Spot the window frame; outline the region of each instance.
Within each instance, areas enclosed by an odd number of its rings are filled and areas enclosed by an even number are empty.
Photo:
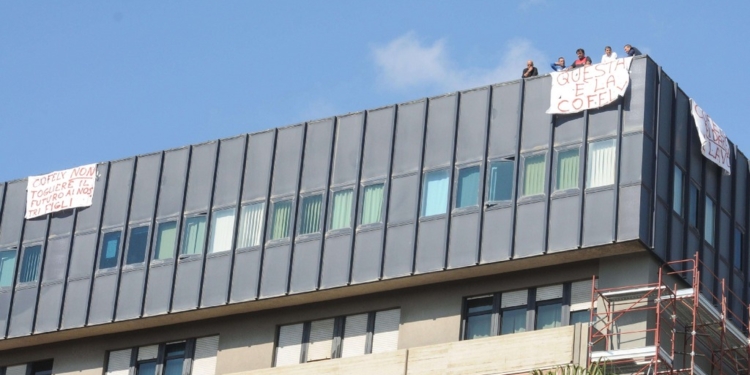
[[[295,228],[293,227],[296,219],[295,215],[297,199],[296,197],[288,196],[271,199],[269,206],[271,208],[267,214],[266,220],[269,222],[266,225],[266,243],[271,244],[290,242],[293,236]],[[285,237],[273,238],[273,234],[275,227],[276,206],[285,202],[289,202],[289,216],[287,222],[287,232]]]
[[[472,163],[460,165],[455,167],[454,173],[454,177],[451,201],[452,212],[460,212],[476,210],[483,206],[483,186],[482,165],[481,161],[476,163]],[[458,207],[459,199],[459,192],[461,189],[461,170],[476,169],[477,177],[476,204]]]
[[[123,245],[123,260],[121,268],[126,269],[137,268],[141,267],[148,262],[150,254],[151,245],[152,227],[149,223],[141,223],[139,224],[134,224],[127,227],[127,235]],[[133,236],[133,230],[147,228],[146,233],[146,241],[143,258],[143,261],[136,263],[128,263],[128,258],[130,254],[130,247]]]
[[[509,206],[514,199],[517,186],[515,182],[516,168],[517,164],[516,163],[515,157],[504,157],[502,158],[497,158],[488,160],[485,177],[486,182],[484,195],[485,200],[484,207],[490,207],[503,204]],[[492,186],[492,172],[493,164],[505,163],[509,163],[511,166],[510,178],[508,182],[510,189],[510,195],[509,199],[504,199],[500,200],[492,199],[491,195],[493,191]]]
[[[29,285],[34,285],[39,283],[41,276],[41,270],[44,260],[44,250],[45,250],[43,242],[35,242],[22,245],[22,250],[20,253],[20,260],[17,260],[17,264],[16,266],[18,269],[16,273],[16,286]],[[39,247],[39,261],[35,268],[34,274],[35,276],[33,280],[25,281],[20,281],[23,274],[24,267],[25,261],[24,263],[26,253],[28,250],[35,247]]]
[[[180,339],[166,342],[148,343],[132,347],[113,349],[105,351],[105,364],[103,370],[105,375],[107,372],[108,360],[112,352],[130,350],[130,362],[128,368],[130,374],[137,374],[141,371],[140,366],[146,364],[154,364],[154,375],[165,375],[166,363],[168,359],[183,358],[181,374],[190,374],[194,370],[194,364],[196,359],[196,352],[198,341],[205,338],[220,337],[217,333],[216,335],[199,336],[185,339]],[[185,346],[182,356],[168,356],[166,350],[168,345],[178,344],[183,342]],[[156,346],[156,353],[155,357],[141,360],[138,359],[140,348]],[[214,354],[214,358],[218,359],[219,348]]]
[[[734,270],[744,274],[745,271],[746,255],[744,255],[745,251],[745,233],[739,226],[735,225],[734,229],[733,238],[732,261],[732,266]],[[739,242],[737,237],[739,233]]]
[[[496,329],[493,327],[496,313],[496,305],[498,298],[493,294],[486,294],[477,296],[467,297],[464,299],[463,314],[461,333],[461,340],[469,340],[475,338],[468,338],[469,319],[473,317],[486,315],[490,315],[490,320],[489,335],[486,337],[491,337]],[[469,301],[484,299],[486,298],[490,298],[490,311],[469,312]]]
[[[603,138],[589,140],[586,143],[585,177],[584,186],[585,190],[589,190],[596,191],[596,190],[612,188],[617,184],[617,171],[619,160],[618,140],[617,137],[609,137]],[[591,154],[593,145],[611,141],[614,154],[614,158],[612,168],[612,182],[603,185],[591,186],[592,182],[591,181],[593,175],[591,163],[592,159]]]
[[[211,212],[207,220],[207,234],[206,243],[204,251],[207,257],[216,254],[220,254],[230,252],[235,250],[235,245],[237,234],[238,212],[236,206],[231,206],[227,207],[214,208]],[[219,250],[220,251],[213,250],[213,241],[215,233],[215,230],[217,226],[215,222],[216,214],[222,212],[227,212],[231,210],[232,216],[231,238],[230,240],[229,249]]]
[[[107,273],[112,272],[118,270],[121,264],[121,258],[123,246],[123,232],[122,228],[117,228],[115,229],[102,230],[101,235],[97,257],[96,272],[97,274],[102,273]],[[114,265],[107,267],[102,267],[102,262],[104,259],[104,247],[106,243],[105,238],[109,235],[114,233],[119,233],[119,237],[117,240],[117,247],[115,250],[114,261]]]
[[[268,226],[266,222],[268,217],[267,207],[270,205],[264,200],[254,200],[256,201],[251,201],[240,204],[238,212],[238,217],[236,221],[235,236],[234,244],[235,250],[246,249],[250,249],[260,247],[265,243],[266,233]],[[258,239],[255,244],[252,243],[248,246],[241,246],[240,241],[242,228],[243,220],[243,211],[253,205],[261,205],[261,211],[260,215],[261,217],[258,221],[258,227],[249,229],[255,229]]]
[[[548,173],[547,158],[548,150],[521,155],[520,174],[518,182],[521,186],[519,199],[526,200],[537,198],[541,198],[547,195],[548,187],[547,175]],[[538,193],[528,194],[526,192],[526,183],[525,179],[527,173],[526,169],[528,160],[534,158],[541,158],[544,162],[543,168],[544,174],[543,172],[542,192]]]
[[[704,199],[703,232],[703,238],[706,243],[712,247],[715,247],[716,236],[718,227],[717,222],[717,206],[716,201],[707,194],[706,194]],[[709,201],[711,205],[709,210]],[[709,219],[709,214],[711,216]]]
[[[352,186],[343,186],[330,189],[330,201],[327,202],[328,208],[328,216],[326,220],[326,229],[328,234],[352,231],[355,225],[355,218],[354,216],[357,209],[356,205],[358,201],[355,198],[355,194],[356,186]],[[349,213],[348,226],[333,228],[334,215],[336,200],[336,194],[351,190],[350,206]]]
[[[300,194],[299,202],[300,200],[298,217],[296,218],[297,222],[295,230],[297,238],[303,238],[319,236],[324,231],[325,225],[325,211],[324,207],[326,203],[325,191],[317,191],[315,192]],[[316,196],[320,196],[320,205],[318,215],[318,227],[316,231],[305,233],[301,233],[303,226],[303,221],[305,217],[305,213],[303,211],[305,207],[305,200]]]
[[[19,257],[19,250],[16,248],[7,247],[9,248],[0,248],[0,253],[8,252],[13,254],[13,265],[11,271],[10,281],[10,285],[4,286],[0,285],[0,290],[7,290],[12,289],[15,283],[16,279],[16,274],[18,269]]]
[[[579,144],[577,145],[565,146],[554,149],[553,165],[555,166],[555,173],[551,174],[553,195],[562,194],[580,191],[581,175],[581,150],[582,146]],[[563,189],[559,188],[560,180],[559,176],[560,168],[560,154],[572,151],[577,150],[577,169],[575,183],[577,186]]]
[[[451,202],[451,171],[451,167],[442,167],[444,168],[439,168],[423,171],[419,199],[419,219],[436,218],[443,217],[449,214]],[[444,211],[427,215],[426,211],[426,205],[427,197],[425,193],[427,192],[427,176],[431,174],[436,174],[439,173],[445,173],[447,181],[447,190],[445,193],[445,200],[443,210]]]
[[[383,225],[385,222],[385,218],[387,203],[387,181],[383,180],[379,180],[375,181],[371,181],[360,184],[360,188],[358,204],[359,210],[357,217],[357,228],[363,228],[378,227]],[[363,219],[365,203],[365,195],[367,188],[371,187],[381,185],[382,187],[382,192],[380,212],[380,216],[377,221],[363,224]]]
[[[685,171],[675,163],[673,170],[672,177],[673,182],[672,191],[672,212],[681,218],[684,218],[685,212]],[[681,180],[677,181],[677,174],[678,170],[680,174],[680,179]],[[677,211],[675,206],[679,201],[679,211]],[[676,194],[679,186],[679,200]]]
[[[151,250],[150,261],[152,263],[166,263],[174,260],[177,256],[180,227],[181,222],[179,217],[172,217],[163,219],[157,220],[155,226],[155,230],[153,230],[153,234],[154,238],[152,240],[154,244],[152,252]],[[174,236],[173,245],[171,251],[171,257],[167,258],[156,258],[159,254],[159,249],[161,244],[159,235],[160,235],[161,226],[169,223],[173,223],[175,227],[174,230]]]
[[[209,216],[207,212],[196,212],[198,213],[186,214],[183,219],[183,225],[181,226],[180,235],[178,243],[178,260],[192,258],[203,257],[207,250]],[[199,244],[201,251],[198,253],[185,253],[186,247],[188,242],[187,237],[188,225],[192,219],[196,219],[197,218],[203,218],[203,241]]]

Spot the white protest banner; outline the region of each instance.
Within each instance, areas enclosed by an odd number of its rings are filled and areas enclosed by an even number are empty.
[[[29,219],[50,213],[78,207],[87,207],[91,205],[93,196],[96,178],[96,163],[38,176],[30,176],[28,180],[25,218]]]
[[[604,106],[613,102],[619,97],[624,95],[629,83],[629,71],[632,60],[632,56],[604,63],[585,66],[564,71],[551,73],[552,80],[550,108],[545,113],[552,114],[560,114],[575,113]]]
[[[726,175],[731,175],[731,158],[729,142],[723,130],[712,120],[710,116],[706,113],[697,105],[693,99],[690,99],[691,113],[696,125],[701,143],[701,151],[704,156],[724,169]]]

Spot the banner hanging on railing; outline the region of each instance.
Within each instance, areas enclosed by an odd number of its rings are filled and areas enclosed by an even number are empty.
[[[38,176],[28,177],[25,219],[29,219],[51,213],[73,208],[91,206],[96,180],[96,163]]]
[[[550,106],[546,113],[551,114],[562,114],[575,113],[604,106],[613,102],[619,97],[624,95],[629,85],[629,71],[633,57],[628,57],[604,63],[590,65],[563,71],[551,73],[552,82],[551,91],[551,101]]]
[[[691,109],[691,113],[695,122],[701,144],[701,151],[704,156],[718,165],[724,170],[724,174],[731,175],[731,152],[729,143],[725,133],[712,119],[709,115],[702,110],[692,98],[690,100]]]

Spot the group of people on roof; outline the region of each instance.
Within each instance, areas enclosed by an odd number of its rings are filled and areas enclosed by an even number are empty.
[[[556,72],[573,69],[587,65],[591,65],[592,61],[590,57],[586,55],[584,49],[580,48],[576,50],[577,59],[569,66],[566,66],[564,57],[559,57],[557,61],[550,64],[551,68]],[[538,75],[538,71],[531,59],[527,63],[527,67],[523,70],[522,77],[525,78],[533,77]],[[602,55],[601,62],[603,63],[615,60],[617,59],[617,53],[613,52],[610,46],[606,46],[604,55]],[[641,52],[636,48],[627,43],[624,47],[625,52],[628,57],[641,55]]]

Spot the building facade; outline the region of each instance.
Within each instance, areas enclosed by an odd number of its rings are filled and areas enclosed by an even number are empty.
[[[660,282],[664,263],[699,255],[702,293],[727,297],[724,305],[741,327],[747,321],[748,289],[748,161],[735,147],[729,176],[702,155],[687,95],[647,56],[632,61],[629,91],[614,104],[577,114],[549,115],[550,75],[521,80],[99,164],[93,205],[24,220],[27,179],[0,183],[0,375],[69,374],[160,375],[342,373],[404,374],[429,373],[521,373],[563,364],[587,362],[591,312],[593,289]],[[646,335],[606,346],[615,349],[653,345],[654,336]],[[644,318],[627,324],[653,327],[655,320]],[[674,285],[695,283],[688,277],[675,277]]]

